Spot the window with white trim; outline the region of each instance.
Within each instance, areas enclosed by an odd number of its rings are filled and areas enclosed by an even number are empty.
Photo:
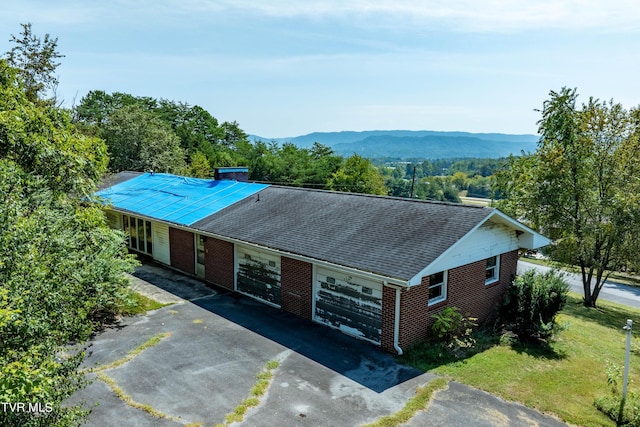
[[[488,285],[497,282],[499,278],[499,256],[494,256],[487,259],[486,262],[486,271],[485,284]]]
[[[447,289],[446,288],[447,276],[446,271],[442,271],[434,274],[430,276],[429,281],[429,287],[428,304],[429,306],[446,300]]]
[[[143,253],[152,254],[153,247],[151,222],[133,216],[123,215],[123,229],[125,233],[127,246],[132,249]]]

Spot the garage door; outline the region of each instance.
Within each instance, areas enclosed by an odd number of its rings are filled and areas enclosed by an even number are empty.
[[[279,256],[249,248],[239,246],[237,250],[238,269],[237,270],[237,290],[243,293],[280,307],[281,302],[280,277],[281,265]]]
[[[379,344],[381,339],[382,319],[382,284],[363,278],[347,275],[338,271],[328,269],[318,268],[316,276],[314,320],[334,327],[348,334],[363,338],[373,342]]]

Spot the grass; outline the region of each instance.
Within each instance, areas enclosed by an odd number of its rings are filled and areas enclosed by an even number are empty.
[[[145,342],[134,349],[128,352],[126,356],[106,365],[101,365],[90,370],[96,372],[100,372],[106,370],[115,368],[123,364],[128,362],[137,356],[145,350],[156,345],[163,339],[170,336],[170,333],[160,333],[155,335],[150,338]]]
[[[106,383],[116,396],[128,405],[134,408],[142,410],[157,418],[162,418],[180,422],[180,419],[163,413],[155,409],[149,405],[136,402],[117,384],[115,380],[104,373],[104,371],[118,367],[130,361],[147,349],[157,345],[163,339],[171,335],[170,333],[160,333],[150,338],[142,344],[127,353],[127,355],[109,364],[98,366],[88,371],[97,373],[97,378]]]
[[[260,404],[260,399],[267,391],[273,378],[273,371],[279,367],[279,361],[271,360],[265,364],[264,369],[256,375],[257,380],[258,380],[250,392],[250,397],[245,399],[231,412],[225,416],[225,424],[218,424],[214,427],[225,427],[235,422],[240,422],[243,420],[247,410]]]
[[[171,420],[176,421],[180,421],[179,418],[173,417],[160,412],[156,410],[149,405],[143,404],[133,401],[130,395],[126,394],[122,388],[120,388],[114,380],[103,372],[99,372],[97,375],[99,379],[106,383],[109,387],[116,395],[120,399],[130,406],[134,408],[142,410],[157,418],[162,418]]]
[[[361,427],[395,427],[407,422],[414,416],[417,411],[424,410],[428,404],[434,392],[446,388],[449,382],[444,378],[436,378],[423,387],[416,390],[416,395],[410,399],[401,410],[391,415],[381,417],[373,423],[367,424]]]
[[[128,300],[126,305],[122,309],[122,315],[127,316],[131,316],[135,315],[144,314],[150,311],[158,309],[173,303],[165,303],[165,304],[158,302],[139,293],[131,291],[127,298]]]
[[[422,359],[419,354],[426,349],[413,349],[405,360],[417,367],[489,392],[511,401],[517,401],[543,412],[554,414],[568,423],[585,426],[615,426],[614,422],[594,407],[594,399],[610,393],[606,370],[612,364],[620,366],[624,365],[625,343],[625,333],[622,329],[628,319],[640,319],[640,310],[600,300],[598,309],[589,309],[583,306],[581,296],[571,293],[567,304],[558,317],[558,322],[563,328],[547,346],[499,345],[495,341],[485,350],[466,359],[437,364]],[[629,391],[640,392],[637,380],[640,376],[640,351],[635,337],[631,360]]]

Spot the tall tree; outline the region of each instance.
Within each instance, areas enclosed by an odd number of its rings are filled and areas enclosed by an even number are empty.
[[[180,146],[179,139],[166,123],[137,105],[130,105],[119,109],[111,114],[102,129],[101,136],[105,139],[111,155],[109,167],[112,171],[120,171],[124,170],[143,171],[153,170],[159,172],[183,173],[186,165],[184,151]]]
[[[628,111],[615,102],[601,102],[592,98],[580,107],[576,106],[578,94],[575,89],[564,88],[558,92],[551,91],[550,99],[544,102],[539,128],[540,139],[536,153],[511,160],[510,169],[498,176],[498,186],[509,197],[500,205],[511,214],[523,218],[556,242],[548,250],[553,260],[578,266],[581,272],[585,306],[595,307],[600,291],[610,272],[620,268],[639,256],[629,249],[635,246],[637,230],[640,225],[640,162],[639,123],[632,118],[638,115],[637,110]]]
[[[388,192],[384,184],[383,178],[377,168],[372,164],[370,160],[356,154],[346,159],[343,165],[333,174],[328,183],[328,188],[332,190],[358,193],[386,195]]]
[[[51,38],[49,34],[45,34],[43,41],[32,32],[31,23],[21,24],[22,32],[17,36],[11,35],[10,41],[16,45],[6,53],[8,64],[18,69],[28,99],[33,103],[37,100],[48,90],[53,92],[51,97],[48,101],[55,103],[55,92],[58,82],[55,72],[60,63],[55,61],[65,56],[56,51],[58,38]]]
[[[78,369],[83,357],[82,351],[73,352],[68,346],[69,342],[86,340],[98,324],[113,319],[127,298],[127,281],[123,273],[133,267],[133,260],[125,251],[123,233],[108,228],[103,210],[91,203],[91,195],[106,169],[107,153],[103,140],[85,137],[75,129],[68,114],[49,105],[29,101],[17,75],[19,71],[7,66],[6,61],[0,60],[0,207],[0,402],[14,402],[49,404],[42,412],[0,410],[0,426],[75,426],[84,413],[80,408],[61,404],[65,399],[84,384],[84,377]]]

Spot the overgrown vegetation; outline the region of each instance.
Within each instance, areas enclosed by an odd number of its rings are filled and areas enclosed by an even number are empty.
[[[448,384],[447,380],[443,378],[437,378],[432,380],[424,386],[416,389],[415,396],[408,400],[404,407],[399,411],[390,415],[382,417],[374,422],[361,426],[364,427],[395,427],[407,422],[419,411],[425,410],[435,392],[446,388]]]
[[[522,341],[545,340],[552,336],[557,329],[556,316],[566,303],[569,286],[562,278],[560,274],[552,270],[546,273],[541,273],[531,270],[524,274],[516,277],[512,284],[508,287],[504,302],[500,312],[501,327],[505,330],[513,333]]]
[[[265,394],[269,387],[274,376],[273,371],[279,367],[280,363],[276,360],[271,360],[266,363],[263,370],[256,375],[257,381],[250,391],[250,396],[244,400],[230,413],[225,416],[225,423],[217,424],[216,427],[225,427],[233,423],[242,421],[247,411],[252,407],[259,405],[261,397]]]
[[[78,368],[84,356],[82,351],[70,351],[67,344],[85,341],[98,325],[114,320],[127,304],[128,282],[123,272],[132,270],[136,260],[125,252],[123,233],[109,229],[103,210],[91,202],[91,195],[106,170],[108,156],[104,142],[78,132],[68,113],[53,106],[51,102],[31,99],[46,87],[46,81],[31,88],[24,85],[26,77],[0,59],[0,234],[0,402],[47,405],[44,410],[24,411],[0,411],[0,425],[65,426],[78,424],[86,413],[78,407],[63,406],[62,402],[86,383]],[[51,60],[56,58],[55,52],[45,51]]]

